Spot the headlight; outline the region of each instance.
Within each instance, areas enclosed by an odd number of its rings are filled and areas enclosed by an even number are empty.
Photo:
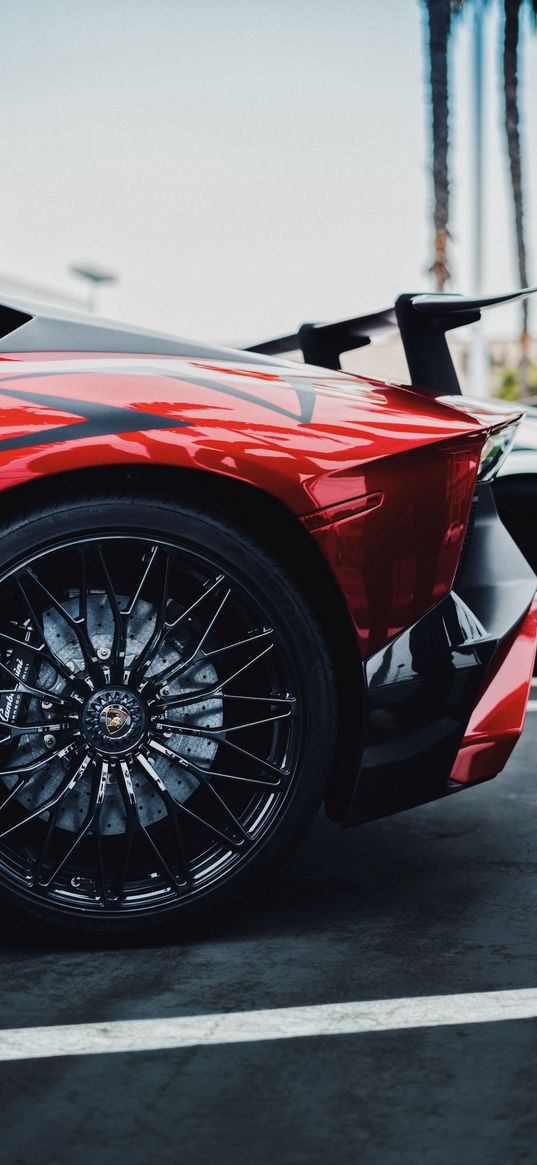
[[[493,479],[510,450],[518,427],[518,422],[499,428],[490,431],[485,441],[481,454],[477,477],[478,482],[487,482]]]

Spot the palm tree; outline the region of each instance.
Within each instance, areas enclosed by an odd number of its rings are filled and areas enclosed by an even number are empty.
[[[435,238],[433,263],[431,267],[437,291],[442,291],[449,277],[448,255],[450,186],[449,181],[449,44],[454,13],[470,6],[471,0],[423,0],[427,16],[429,59],[429,81],[431,108],[431,140]],[[523,176],[519,105],[519,46],[521,19],[524,8],[528,5],[537,26],[537,0],[501,0],[503,7],[503,85],[504,123],[512,193],[519,282],[521,286],[528,286],[526,234],[524,216]],[[527,389],[529,362],[528,304],[522,301],[523,321],[521,339],[522,357],[520,373],[523,391]]]
[[[453,14],[462,7],[463,0],[424,0],[427,16],[429,56],[429,77],[431,108],[432,170],[434,198],[434,227],[435,231],[434,256],[431,270],[435,278],[436,290],[442,292],[449,277],[449,269],[447,260],[450,186],[448,165],[449,157],[449,41]]]
[[[526,0],[503,0],[504,15],[503,62],[504,99],[504,119],[513,203],[518,269],[520,286],[528,287],[527,254],[524,212],[522,158],[519,107],[519,46],[521,15]],[[529,355],[528,306],[526,299],[522,303],[522,324],[521,345],[522,355],[520,373],[522,391],[527,393],[528,385]],[[534,20],[537,20],[537,0],[528,0]]]

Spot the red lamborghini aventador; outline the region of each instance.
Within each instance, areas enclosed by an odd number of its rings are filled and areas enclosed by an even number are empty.
[[[449,296],[404,295],[390,311],[328,325],[304,325],[298,333],[238,352],[8,305],[0,308],[0,672],[0,884],[13,905],[50,923],[103,933],[176,922],[229,901],[280,860],[308,826],[323,800],[329,818],[346,826],[401,810],[486,780],[501,770],[521,730],[537,641],[536,578],[497,516],[489,483],[511,444],[519,411],[462,398],[445,339],[449,328],[474,321],[492,302]],[[399,326],[412,381],[404,385],[375,382],[340,372],[340,354],[367,342],[373,331]],[[306,364],[283,358],[301,348]]]

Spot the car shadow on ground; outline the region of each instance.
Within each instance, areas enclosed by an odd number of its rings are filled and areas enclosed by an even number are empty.
[[[37,951],[142,948],[262,939],[264,934],[283,937],[298,933],[335,931],[356,926],[364,929],[373,921],[390,918],[395,923],[402,912],[408,924],[411,916],[426,918],[454,912],[454,888],[468,864],[490,867],[499,860],[509,863],[508,853],[499,858],[495,831],[486,831],[474,791],[465,795],[465,812],[453,804],[454,798],[351,830],[343,830],[320,815],[302,845],[265,883],[251,891],[240,904],[205,923],[191,924],[181,936],[172,927],[156,939],[115,941],[81,939],[28,922],[10,907],[4,913],[0,949],[13,954],[27,950]],[[472,877],[466,879],[463,903],[467,906],[472,893]]]

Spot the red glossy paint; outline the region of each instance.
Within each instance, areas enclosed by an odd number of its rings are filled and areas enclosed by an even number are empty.
[[[383,503],[311,531],[336,576],[345,595],[364,659],[383,647],[390,639],[415,622],[450,590],[457,567],[474,490],[482,439],[466,438],[412,451],[386,462],[374,462],[367,466],[364,477],[372,497],[383,491]]]
[[[461,786],[478,783],[496,775],[505,765],[522,731],[536,654],[537,632],[537,599],[503,648],[492,673],[471,717],[451,774],[451,780]]]
[[[383,491],[366,494],[317,510],[300,518],[303,524],[311,533],[324,527],[340,524],[350,518],[360,515],[381,505],[384,499]]]
[[[171,466],[235,478],[277,497],[312,528],[311,514],[365,495],[383,494],[383,503],[311,531],[337,578],[353,620],[363,656],[371,653],[416,619],[449,590],[457,564],[474,485],[479,455],[491,417],[487,422],[402,386],[371,382],[342,373],[326,373],[304,366],[281,367],[156,357],[57,353],[5,356],[0,359],[0,488],[11,489],[38,478],[119,464]],[[90,437],[65,429],[84,416],[84,402],[153,413],[162,418],[162,428],[121,433],[116,431]],[[21,437],[22,448],[4,449],[1,443]],[[170,427],[178,419],[187,423],[183,428]],[[49,429],[59,427],[51,442]]]

